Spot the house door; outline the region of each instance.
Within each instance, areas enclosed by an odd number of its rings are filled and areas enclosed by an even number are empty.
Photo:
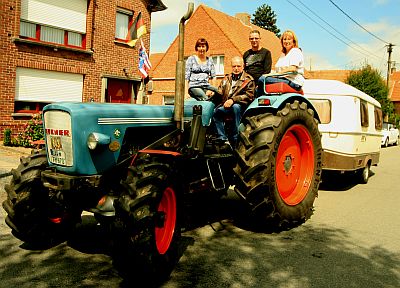
[[[106,102],[113,103],[132,103],[132,83],[131,81],[115,79],[109,79],[111,78],[107,79],[107,85]]]

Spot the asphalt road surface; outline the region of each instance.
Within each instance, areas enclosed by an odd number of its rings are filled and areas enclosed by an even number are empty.
[[[335,177],[330,183],[322,183],[312,218],[300,227],[280,233],[258,233],[242,229],[235,219],[240,212],[240,200],[232,193],[217,206],[205,206],[198,209],[204,216],[197,228],[183,234],[180,260],[168,280],[162,287],[302,287],[372,287],[400,287],[400,193],[399,185],[400,174],[400,146],[382,149],[379,167],[372,167],[373,174],[367,185],[357,184],[352,176]],[[4,222],[5,211],[0,209],[0,287],[146,287],[133,283],[126,283],[117,273],[108,254],[107,236],[99,227],[91,214],[84,214],[83,222],[69,240],[47,250],[31,250],[23,243],[14,237]],[[0,173],[18,163],[17,157],[11,153],[7,156],[0,150]],[[0,181],[0,202],[5,198],[3,186],[10,178],[4,176]],[[210,219],[207,214],[213,214],[214,218]]]

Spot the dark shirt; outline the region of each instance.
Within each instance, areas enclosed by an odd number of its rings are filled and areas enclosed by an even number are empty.
[[[272,63],[271,52],[265,48],[261,48],[260,50],[254,52],[251,48],[245,52],[243,56],[244,64],[244,70],[252,76],[253,76],[256,84],[259,77],[263,74],[270,73]]]

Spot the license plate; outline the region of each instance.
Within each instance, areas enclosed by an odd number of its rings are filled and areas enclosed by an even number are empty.
[[[66,165],[66,155],[64,151],[61,149],[63,148],[62,145],[61,137],[59,136],[50,136],[50,161],[53,163],[62,165]]]

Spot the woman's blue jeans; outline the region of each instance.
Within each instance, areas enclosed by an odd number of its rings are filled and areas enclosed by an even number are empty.
[[[188,92],[191,97],[199,101],[203,101],[208,100],[208,97],[206,95],[206,91],[208,90],[219,93],[218,92],[218,89],[215,87],[211,85],[207,86],[199,87],[192,87],[188,89]]]

